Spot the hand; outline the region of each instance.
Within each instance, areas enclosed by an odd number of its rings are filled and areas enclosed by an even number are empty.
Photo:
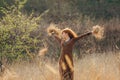
[[[51,35],[55,35],[55,32],[53,31],[52,30]]]

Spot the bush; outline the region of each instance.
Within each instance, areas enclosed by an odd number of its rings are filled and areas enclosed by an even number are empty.
[[[37,44],[40,44],[41,40],[38,39],[41,37],[41,36],[39,32],[40,31],[37,31],[39,24],[40,18],[41,20],[40,16],[36,17],[33,16],[33,12],[31,15],[24,14],[20,12],[20,9],[14,5],[5,9],[6,8],[1,8],[2,14],[3,12],[5,16],[3,16],[0,20],[0,55],[2,58],[6,58],[8,62],[9,61],[25,59],[30,60],[28,59],[33,58],[34,52],[35,54],[38,49],[39,49],[39,45]]]

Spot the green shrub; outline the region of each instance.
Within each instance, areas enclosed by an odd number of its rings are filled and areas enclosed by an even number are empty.
[[[3,12],[5,16],[3,16],[0,20],[0,55],[2,58],[6,58],[9,61],[25,59],[29,60],[29,59],[33,58],[34,52],[35,54],[38,49],[39,49],[39,45],[37,44],[40,44],[41,40],[39,40],[40,34],[37,30],[39,25],[40,17],[41,16],[35,17],[34,18],[33,14],[29,15],[21,13],[19,8],[14,5],[13,6],[5,8],[1,8],[2,14]]]

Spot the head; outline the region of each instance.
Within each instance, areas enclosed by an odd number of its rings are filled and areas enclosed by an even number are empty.
[[[69,35],[67,32],[62,32],[62,37],[65,41],[66,40],[71,37]]]
[[[66,40],[69,38],[71,39],[77,37],[77,34],[72,30],[68,28],[66,28],[62,30],[62,38]]]

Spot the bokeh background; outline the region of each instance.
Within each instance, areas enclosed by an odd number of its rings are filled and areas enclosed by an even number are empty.
[[[86,37],[80,40],[75,44],[73,52],[75,64],[76,66],[75,68],[77,76],[75,74],[75,80],[81,80],[79,79],[86,80],[90,79],[93,80],[119,80],[119,77],[116,76],[112,78],[109,77],[111,76],[106,77],[105,74],[109,73],[109,70],[112,76],[115,68],[116,71],[117,71],[116,68],[119,69],[119,63],[120,43],[120,0],[0,0],[0,61],[6,66],[12,68],[14,67],[13,71],[16,72],[20,73],[19,76],[22,76],[20,80],[26,80],[31,78],[27,78],[33,75],[34,78],[35,78],[36,75],[42,75],[41,77],[37,77],[37,79],[32,79],[33,80],[41,79],[42,80],[48,80],[49,74],[48,76],[42,73],[46,73],[51,74],[45,70],[50,70],[55,73],[56,73],[53,69],[57,69],[57,76],[58,74],[57,80],[59,79],[57,61],[58,63],[60,52],[60,47],[56,40],[52,37],[48,35],[46,31],[47,27],[49,27],[50,23],[55,23],[58,28],[63,29],[67,27],[72,29],[73,30],[79,35],[91,30],[93,26],[98,25],[104,27],[105,33],[104,32],[104,37],[101,41],[96,39],[92,36]],[[90,76],[87,78],[83,77],[79,78],[79,74],[78,73],[85,75],[86,74]],[[34,70],[27,73],[27,68],[32,69],[31,65],[34,65]],[[93,70],[94,74],[95,75],[92,75],[85,69],[87,69],[92,72],[91,70]],[[26,73],[23,72],[19,72],[24,68],[26,70]],[[89,59],[94,62],[90,64],[88,59]],[[118,71],[119,72],[115,72],[117,76],[120,74],[118,69]],[[98,62],[93,63],[95,62],[92,60],[95,60],[98,59]],[[89,69],[86,67],[90,65],[94,67],[89,67]],[[22,74],[27,74],[30,76],[24,76]],[[116,61],[115,65],[111,65],[115,63],[111,61]],[[42,69],[45,65],[47,69]],[[52,76],[55,78],[52,78],[56,80],[56,76]],[[106,68],[106,64],[110,65]],[[33,73],[37,74],[35,75],[31,74]],[[110,63],[105,63],[108,61]],[[40,67],[36,65],[38,65],[39,63]],[[98,76],[97,78],[93,76]],[[34,72],[38,71],[38,73]],[[19,65],[19,67],[16,66]],[[95,56],[94,58],[92,57]],[[94,66],[97,65],[99,66]],[[7,72],[8,73],[11,71]],[[106,73],[103,72],[105,71]]]

